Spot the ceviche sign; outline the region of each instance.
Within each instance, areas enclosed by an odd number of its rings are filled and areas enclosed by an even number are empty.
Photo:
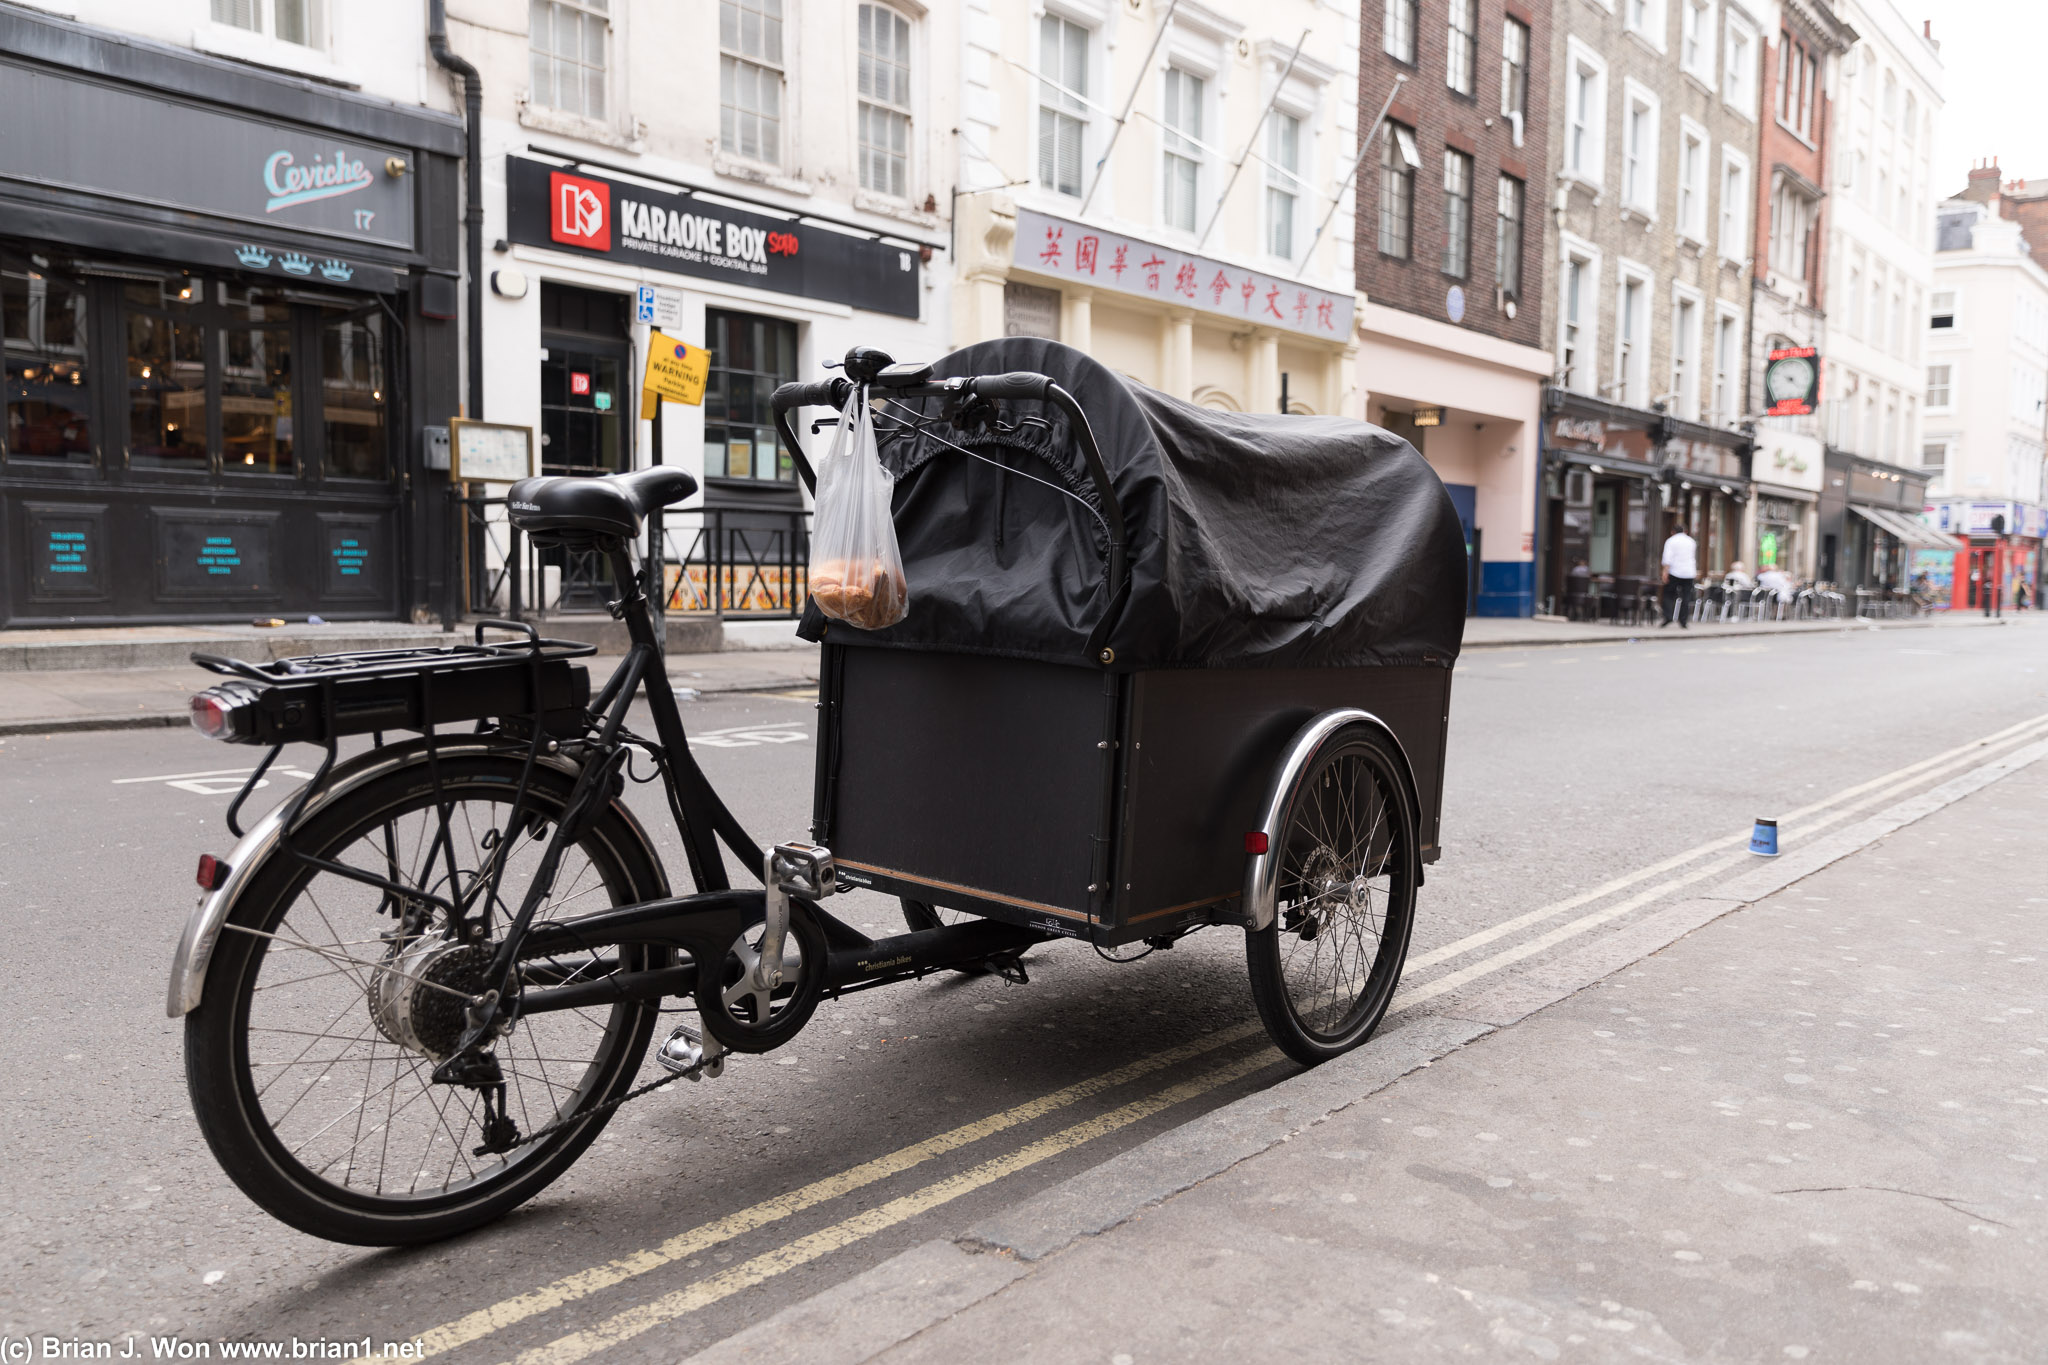
[[[1014,268],[1116,292],[1152,298],[1201,312],[1340,342],[1350,338],[1354,296],[1325,290],[1025,209],[1018,212]]]

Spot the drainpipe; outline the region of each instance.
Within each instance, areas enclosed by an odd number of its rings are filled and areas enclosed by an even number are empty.
[[[476,67],[450,50],[447,37],[445,0],[430,0],[428,43],[438,65],[462,78],[464,89],[465,153],[465,251],[467,279],[467,362],[468,372],[466,416],[475,421],[483,418],[483,231],[481,119],[481,79]]]

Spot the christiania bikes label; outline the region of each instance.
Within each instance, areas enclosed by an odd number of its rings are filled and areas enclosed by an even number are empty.
[[[907,317],[919,315],[921,258],[915,246],[852,235],[839,229],[751,212],[689,192],[672,192],[510,156],[508,160],[509,236],[515,242],[601,257],[651,270],[708,278]]]

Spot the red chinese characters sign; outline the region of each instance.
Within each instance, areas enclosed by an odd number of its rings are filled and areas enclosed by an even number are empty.
[[[1197,311],[1339,342],[1349,338],[1355,301],[1353,295],[1325,290],[1025,209],[1019,211],[1015,255],[1017,269],[1082,284],[1113,293],[1154,298]]]

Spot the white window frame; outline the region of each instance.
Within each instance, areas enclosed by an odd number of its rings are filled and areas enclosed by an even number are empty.
[[[1289,171],[1279,166],[1270,155],[1263,156],[1266,189],[1292,196],[1294,201],[1289,251],[1275,259],[1291,261],[1301,247],[1304,206],[1312,206],[1316,196],[1313,185],[1306,177],[1314,169],[1315,113],[1313,106],[1298,105],[1284,96],[1275,102],[1272,119],[1261,136],[1270,149],[1281,115],[1297,121],[1295,157],[1297,169]],[[1274,238],[1272,201],[1270,195],[1261,197],[1261,245],[1270,256]]]
[[[1706,128],[1688,117],[1681,115],[1675,183],[1676,211],[1676,228],[1680,237],[1704,248],[1707,242],[1707,228],[1709,221],[1709,173],[1713,143]],[[1687,176],[1687,154],[1690,149],[1695,152],[1691,183]]]
[[[1667,0],[1621,0],[1621,13],[1625,32],[1661,54],[1666,51],[1667,15]]]
[[[1566,74],[1565,144],[1562,150],[1563,175],[1598,190],[1603,185],[1607,131],[1608,64],[1597,52],[1574,36],[1567,39]],[[1583,128],[1579,154],[1574,158],[1575,134]],[[1577,120],[1582,107],[1586,113],[1583,125]],[[1580,97],[1582,87],[1588,92]]]
[[[1661,98],[1647,86],[1631,78],[1624,78],[1621,128],[1623,163],[1621,190],[1622,206],[1653,220],[1658,217],[1659,153],[1661,137]],[[1640,125],[1635,117],[1639,110],[1646,116]],[[1640,139],[1634,136],[1639,127],[1647,132]]]
[[[1087,82],[1093,87],[1100,72],[1100,26],[1057,8],[1048,8],[1034,23],[1032,34],[1034,93],[1031,105],[1033,158],[1032,185],[1054,194],[1078,199],[1086,190],[1096,129],[1095,98],[1088,89],[1074,89],[1070,96],[1062,74],[1045,70],[1044,20],[1052,19],[1073,27],[1084,35],[1083,48]],[[1049,110],[1059,117],[1079,123],[1079,162],[1075,190],[1070,193],[1058,186],[1056,163],[1052,184],[1041,178],[1046,156],[1043,112]]]
[[[1559,386],[1584,394],[1597,395],[1599,388],[1599,304],[1602,251],[1593,243],[1568,233],[1561,233],[1557,273],[1559,291],[1556,336]],[[1574,260],[1580,264],[1582,293],[1580,301],[1581,320],[1575,348],[1566,345],[1571,313],[1565,291],[1571,278],[1569,267]],[[1564,367],[1568,352],[1577,358],[1576,374]]]
[[[1730,12],[1726,17],[1721,44],[1723,67],[1720,91],[1723,105],[1753,122],[1758,116],[1757,106],[1762,47],[1759,32],[1752,23]],[[1744,48],[1743,56],[1738,60],[1734,51],[1739,42]]]
[[[1926,368],[1926,375],[1923,387],[1924,411],[1928,413],[1949,413],[1954,411],[1958,364],[1952,359],[1936,364],[1929,364]],[[1943,372],[1940,387],[1941,401],[1936,401],[1935,374],[1937,370]]]
[[[1862,295],[1864,279],[1862,262],[1859,258],[1848,263],[1843,293],[1846,304],[1844,322],[1845,329],[1849,336],[1858,340],[1864,339],[1865,313]]]
[[[1680,7],[1679,42],[1678,58],[1681,71],[1697,80],[1710,92],[1714,90],[1720,38],[1715,0],[1678,0]],[[1695,61],[1687,62],[1687,20],[1694,14],[1699,15],[1699,26],[1696,32]]]
[[[1924,314],[1928,321],[1925,331],[1937,330],[1953,332],[1959,327],[1961,313],[1960,308],[1961,290],[1937,289],[1930,294]],[[1944,315],[1952,320],[1947,328],[1933,328],[1932,319]],[[1939,301],[1945,294],[1951,302],[1944,313]]]
[[[920,178],[918,97],[921,90],[922,33],[918,14],[885,0],[858,0],[854,7],[856,34],[854,59],[859,62],[858,27],[860,10],[866,6],[901,21],[906,37],[906,52],[902,55],[908,71],[903,103],[894,105],[860,93],[857,64],[853,83],[856,106],[856,181],[864,176],[867,166],[866,148],[861,136],[862,106],[872,107],[884,117],[893,116],[903,119],[905,143],[903,154],[903,191],[899,194],[889,189],[862,185],[866,192],[900,202],[915,202]]]
[[[1165,231],[1191,235],[1201,231],[1210,172],[1207,133],[1214,121],[1215,74],[1196,63],[1170,60],[1158,81],[1160,153],[1155,164],[1159,179],[1158,220]],[[1177,73],[1183,81],[1197,82],[1197,128],[1192,132],[1179,131],[1168,118],[1167,102],[1170,78]],[[1192,163],[1193,171],[1189,222],[1184,226],[1173,222],[1171,198],[1175,187],[1169,172],[1169,159]]]
[[[1672,287],[1670,391],[1676,399],[1671,411],[1681,419],[1698,422],[1701,418],[1703,320],[1707,311],[1705,295],[1697,288],[1674,281]],[[1690,328],[1686,324],[1685,313],[1689,310],[1691,314]],[[1689,356],[1689,369],[1681,366]]]
[[[1749,259],[1750,215],[1753,196],[1752,168],[1750,158],[1730,144],[1722,143],[1718,179],[1717,250],[1721,259],[1739,264]],[[1731,169],[1739,173],[1738,192],[1730,198],[1729,192],[1729,173]]]
[[[1712,371],[1712,387],[1709,394],[1710,420],[1723,425],[1732,425],[1742,418],[1741,390],[1745,355],[1744,330],[1745,315],[1740,306],[1717,298],[1713,306],[1714,321]],[[1723,324],[1732,324],[1733,343],[1724,366],[1720,343]]]
[[[743,151],[737,143],[731,147],[725,146],[722,126],[717,144],[721,155],[757,165],[780,167],[788,163],[793,125],[790,74],[797,26],[791,22],[789,5],[785,5],[781,19],[782,31],[779,64],[772,64],[759,56],[748,54],[739,46],[727,50],[720,41],[720,99],[722,112],[725,100],[724,84],[725,64],[728,60],[775,73],[779,78],[775,114],[776,142],[773,155],[759,156]]]
[[[1447,0],[1445,7],[1446,54],[1445,59],[1445,87],[1452,92],[1470,97],[1477,97],[1481,47],[1480,38],[1480,15],[1477,0]],[[1461,37],[1465,44],[1465,84],[1459,85],[1456,80]],[[1470,29],[1461,29],[1455,19],[1461,13],[1470,20]]]
[[[1416,65],[1418,57],[1420,10],[1419,0],[1385,0],[1382,40],[1383,51],[1395,60],[1411,66]],[[1406,19],[1406,50],[1402,51],[1396,48],[1398,19]]]
[[[1617,264],[1615,284],[1616,323],[1612,354],[1610,398],[1621,405],[1639,408],[1647,408],[1651,357],[1655,332],[1654,303],[1654,272],[1648,265],[1622,257]],[[1631,285],[1639,287],[1642,307],[1638,334],[1629,333],[1627,303]]]

